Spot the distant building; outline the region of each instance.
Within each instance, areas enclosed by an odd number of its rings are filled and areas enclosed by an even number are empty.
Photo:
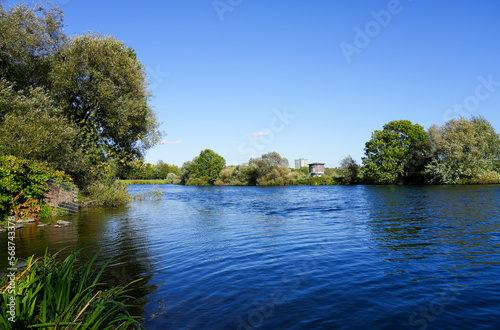
[[[325,163],[313,163],[309,164],[309,172],[310,176],[322,176],[324,173],[325,167]]]
[[[307,167],[308,165],[308,161],[309,160],[305,159],[299,158],[301,159],[295,160],[295,169],[300,169],[302,167]]]

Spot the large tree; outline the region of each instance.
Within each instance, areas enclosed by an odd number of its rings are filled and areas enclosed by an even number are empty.
[[[426,167],[426,171],[429,176],[432,183],[454,184],[464,182],[486,176],[490,177],[494,174],[498,175],[500,155],[500,138],[491,124],[485,119],[481,117],[473,117],[470,119],[451,119],[442,126],[433,125],[428,131],[429,141],[432,156],[432,160]]]
[[[94,181],[109,177],[109,161],[125,164],[142,156],[146,150],[159,141],[160,137],[156,115],[148,104],[151,97],[144,68],[131,48],[115,38],[96,34],[86,34],[68,39],[63,31],[62,12],[55,6],[39,6],[31,8],[24,4],[8,7],[0,0],[0,154],[13,154],[20,157],[48,163],[69,173],[80,187],[84,188]]]
[[[257,185],[270,186],[274,186],[285,185],[289,183],[289,179],[290,169],[288,168],[289,164],[288,160],[282,157],[276,152],[271,152],[261,156],[260,158],[256,158],[250,159],[249,165],[255,168],[255,181]]]
[[[377,130],[373,132],[371,140],[366,143],[365,148],[365,158],[363,158],[363,163],[365,167],[365,173],[369,181],[373,183],[385,184],[389,184],[411,182],[419,182],[422,174],[425,163],[426,137],[426,133],[422,126],[414,124],[407,120],[396,120],[384,125],[383,130]]]
[[[61,60],[55,64],[51,74],[53,94],[68,119],[82,128],[83,144],[99,153],[93,157],[111,158],[127,160],[144,155],[144,151],[158,142],[160,136],[156,116],[148,104],[150,96],[147,86],[146,76],[143,65],[137,60],[135,53],[122,42],[112,37],[90,34],[86,34],[74,38],[62,52]]]

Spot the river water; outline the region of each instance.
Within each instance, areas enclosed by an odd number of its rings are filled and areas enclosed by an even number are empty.
[[[31,226],[16,232],[17,257],[26,257],[32,254],[43,254],[46,248],[54,252],[64,247],[77,248],[84,247],[89,256],[101,249],[100,260],[115,257],[105,279],[112,284],[123,284],[140,277],[145,279],[133,290],[147,329],[450,329],[500,329],[500,186],[299,186],[270,188],[264,187],[195,187],[160,185],[163,195],[160,200],[136,201],[124,208],[97,208],[62,218],[74,224],[61,228]],[[149,184],[128,187],[130,193],[135,194],[152,189]],[[0,251],[0,267],[7,268],[6,248]],[[0,239],[6,242],[6,233],[0,233]]]

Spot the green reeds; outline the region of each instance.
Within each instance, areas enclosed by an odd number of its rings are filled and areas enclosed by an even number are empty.
[[[109,261],[99,268],[95,268],[96,255],[78,267],[75,263],[77,257],[84,253],[80,250],[70,254],[63,262],[59,261],[55,258],[61,251],[51,256],[46,253],[44,257],[36,259],[32,257],[28,258],[26,269],[16,275],[15,322],[8,319],[12,316],[8,313],[9,291],[10,281],[6,278],[0,278],[0,292],[2,296],[0,302],[0,329],[136,329],[141,328],[138,318],[130,315],[127,310],[130,306],[125,303],[133,298],[128,293],[130,285],[138,281],[134,281],[125,286],[120,286],[110,289],[105,289],[103,283],[98,282]]]

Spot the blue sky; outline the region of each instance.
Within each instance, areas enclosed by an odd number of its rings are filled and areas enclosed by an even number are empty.
[[[325,162],[327,167],[337,167],[340,160],[349,154],[360,161],[372,132],[392,120],[407,119],[428,129],[433,123],[441,125],[448,119],[459,116],[482,115],[500,131],[500,19],[500,2],[491,0],[480,1],[382,0],[363,1],[295,0],[169,0],[163,1],[59,0],[65,15],[66,31],[70,35],[93,31],[114,36],[136,50],[139,58],[147,68],[155,97],[151,103],[163,123],[161,129],[166,132],[165,143],[148,151],[145,160],[152,163],[161,160],[178,165],[198,155],[201,150],[209,148],[223,156],[229,164],[238,164],[270,151],[276,151],[293,163],[293,159],[306,158],[311,162]]]

